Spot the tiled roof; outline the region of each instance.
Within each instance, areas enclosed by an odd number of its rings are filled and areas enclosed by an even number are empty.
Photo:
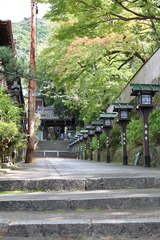
[[[83,134],[88,133],[88,130],[82,130],[79,132]]]
[[[123,103],[113,103],[114,107],[114,111],[121,109],[126,109],[130,110],[134,108],[135,107],[131,104]]]
[[[148,92],[159,92],[160,90],[160,85],[154,84],[132,84],[131,82],[130,86],[132,87],[132,91],[131,95],[137,95],[138,92],[143,92],[141,91]]]
[[[93,127],[94,126],[99,125],[103,125],[103,120],[95,120],[93,121],[92,122]]]
[[[116,113],[112,112],[113,113],[101,113],[100,115],[100,119],[106,118],[110,119],[114,119],[117,115],[117,111]]]
[[[54,114],[54,108],[52,107],[38,107],[36,111],[36,113],[40,115],[40,119],[43,120],[59,120],[59,117]],[[65,120],[69,120],[72,119],[66,116],[64,119]]]

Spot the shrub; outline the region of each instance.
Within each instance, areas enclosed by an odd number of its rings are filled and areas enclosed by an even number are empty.
[[[150,114],[149,121],[149,128],[150,138],[150,142],[151,142],[155,145],[160,144],[160,106],[158,107]]]
[[[137,147],[143,144],[143,124],[141,119],[136,120],[134,119],[128,124],[127,129],[127,143],[128,145],[133,147]]]
[[[11,100],[11,96],[10,95],[5,93],[5,89],[0,88],[0,93],[0,157],[2,162],[4,161],[6,156],[9,156],[14,150],[15,149],[22,149],[24,144],[24,134],[21,133],[21,127],[20,123],[21,119],[21,114],[22,110],[21,109],[15,101]]]
[[[14,150],[15,149],[19,149],[23,148],[24,144],[23,135],[19,130],[16,124],[17,123],[11,122],[7,123],[1,120],[0,121],[0,157],[2,162],[4,162],[6,156],[9,156]]]

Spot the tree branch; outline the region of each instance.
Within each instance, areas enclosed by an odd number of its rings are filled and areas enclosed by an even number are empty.
[[[112,12],[109,12],[111,13],[107,13],[109,14],[116,17],[121,20],[127,21],[134,20],[150,20],[148,19],[155,20],[160,20],[160,17],[151,16],[150,14],[150,16],[148,15],[149,16],[145,15],[140,16],[136,15],[138,16],[136,17],[127,18],[120,15],[116,14]]]
[[[126,7],[122,4],[123,3],[116,0],[114,1],[118,4],[124,9],[129,12],[134,14],[135,15],[139,17],[140,18],[127,18],[125,19],[132,20],[137,19],[142,20],[145,19],[143,20],[150,19],[160,20],[160,17],[157,17],[153,15],[146,15],[140,14]],[[116,16],[118,16],[122,18],[124,18],[122,16],[118,15]],[[111,14],[113,14],[112,12]]]
[[[138,52],[136,52],[135,51],[134,56],[138,57],[144,64],[146,61],[146,59],[141,56]]]
[[[133,59],[133,56],[131,56],[131,57],[125,60],[124,61],[118,68],[119,71],[125,64],[126,64]]]
[[[83,1],[79,0],[78,2],[83,4],[90,8],[95,9],[97,8],[88,4]]]

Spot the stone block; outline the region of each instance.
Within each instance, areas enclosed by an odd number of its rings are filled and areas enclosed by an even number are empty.
[[[96,237],[107,236],[114,236],[129,237],[127,238],[133,237],[137,238],[142,237],[151,237],[160,236],[160,221],[158,220],[153,220],[141,219],[143,220],[137,219],[133,219],[131,220],[106,220],[96,221],[92,221],[92,236]]]
[[[40,200],[36,199],[34,200],[29,200],[5,201],[1,201],[0,207],[0,211],[17,211],[15,210],[22,211],[37,211],[54,210],[69,210],[70,208],[70,200],[57,199],[55,200],[46,200],[48,199]]]
[[[106,205],[106,201],[105,198],[97,198],[89,199],[85,198],[87,199],[71,199],[71,208],[72,210],[79,209],[104,209]]]
[[[9,220],[8,222],[8,220],[4,220],[0,219],[0,235],[3,235],[1,236],[6,235],[7,235],[8,231]]]
[[[114,189],[131,188],[148,188],[155,187],[156,185],[156,183],[155,178],[139,177],[141,178],[133,177],[129,177],[131,178],[125,177],[126,178],[121,177],[123,178],[103,178],[103,189]]]
[[[90,190],[99,190],[103,189],[103,179],[101,178],[88,178],[90,179],[86,179],[85,184],[85,189],[89,191]]]
[[[89,236],[90,234],[90,226],[89,221],[85,220],[64,220],[62,221],[35,221],[21,222],[17,222],[9,224],[8,236],[27,237],[44,237],[48,236],[53,237],[70,237],[85,236]]]
[[[85,180],[83,179],[65,179],[63,180],[62,178],[61,183],[61,190],[64,191],[64,190],[69,191],[76,191],[80,190],[81,191],[85,190]]]

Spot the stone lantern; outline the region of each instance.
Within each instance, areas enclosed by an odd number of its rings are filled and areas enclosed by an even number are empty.
[[[111,113],[101,113],[100,115],[100,119],[104,120],[103,121],[103,130],[105,131],[106,135],[106,162],[109,163],[110,163],[110,157],[109,142],[109,137],[110,131],[112,128],[112,123],[113,119],[117,116],[117,113],[113,113],[115,112]]]
[[[95,134],[97,138],[97,161],[101,161],[100,150],[100,136],[102,132],[103,122],[103,120],[94,120],[96,121],[92,121],[92,126],[95,126]]]
[[[154,109],[154,105],[152,103],[152,99],[155,94],[155,93],[160,91],[160,85],[150,84],[130,84],[131,88],[132,86],[132,91],[131,95],[133,96],[137,96],[137,105],[136,110],[139,111],[142,117],[144,133],[143,142],[143,154],[144,166],[146,167],[150,167],[150,162],[149,143],[148,125],[148,121],[149,115],[153,110]]]
[[[117,123],[120,125],[122,133],[122,137],[123,151],[123,165],[128,165],[128,159],[126,145],[126,128],[128,124],[130,121],[129,116],[129,112],[135,107],[131,104],[123,103],[115,103],[113,104],[114,106],[113,110],[116,112],[118,112],[118,119]]]
[[[79,147],[79,158],[83,159],[83,150],[82,146],[83,140],[83,134],[81,133],[76,134],[78,135]]]
[[[82,130],[79,132],[83,134],[84,148],[84,159],[87,160],[87,144],[88,134],[88,130]]]
[[[76,155],[77,158],[78,156],[78,136],[76,135],[72,138],[74,139],[73,142],[74,147],[74,151]]]
[[[95,132],[95,126],[86,126],[86,128],[88,131],[88,135],[90,143],[90,160],[93,160],[93,151],[92,140],[94,136]]]

